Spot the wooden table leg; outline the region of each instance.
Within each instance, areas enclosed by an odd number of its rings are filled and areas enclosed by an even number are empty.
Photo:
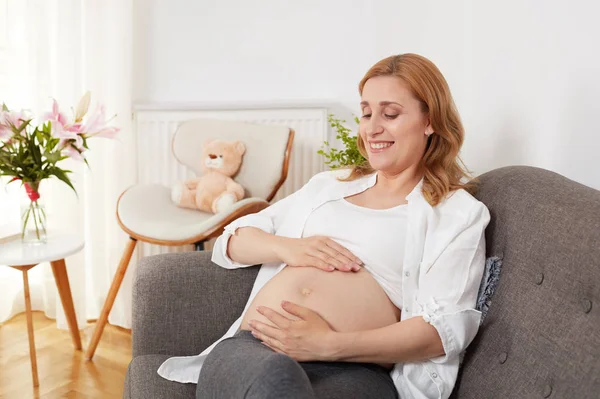
[[[66,317],[71,334],[72,340],[75,348],[81,350],[82,346],[74,307],[64,258],[56,261],[52,261],[51,265],[57,287],[61,301]]]
[[[37,363],[36,352],[34,340],[34,335],[31,304],[30,293],[28,279],[27,269],[22,269],[23,277],[26,314],[29,343],[30,357],[32,370],[33,382],[33,387],[38,387],[39,385]]]

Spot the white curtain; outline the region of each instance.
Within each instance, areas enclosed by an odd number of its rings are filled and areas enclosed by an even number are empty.
[[[117,141],[99,138],[89,141],[90,150],[87,154],[89,169],[84,164],[69,160],[64,165],[73,171],[72,180],[78,193],[78,197],[63,183],[51,178],[45,188],[49,234],[54,230],[79,234],[85,241],[85,250],[66,259],[72,294],[80,328],[88,320],[97,318],[107,293],[127,238],[116,222],[115,212],[118,195],[136,180],[136,161],[131,109],[132,39],[132,0],[0,0],[0,84],[0,102],[5,101],[9,107],[31,109],[37,116],[50,109],[52,97],[57,100],[62,109],[68,112],[88,89],[92,94],[92,106],[99,102],[106,106],[107,114],[117,114],[112,124],[121,128]],[[30,279],[33,310],[43,310],[48,317],[56,318],[59,329],[67,326],[50,268],[46,262],[30,270]],[[21,272],[0,265],[0,322],[24,310]],[[18,230],[19,222],[17,192],[23,189],[16,183],[6,186],[4,178],[0,183],[0,234]],[[131,264],[108,321],[128,329],[131,325],[131,277],[135,265]]]

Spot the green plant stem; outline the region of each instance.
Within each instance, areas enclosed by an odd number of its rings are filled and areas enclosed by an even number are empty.
[[[22,233],[22,240],[24,237],[26,232],[27,224],[30,214],[31,210],[31,206],[27,211],[26,213],[25,220],[23,224]]]
[[[41,207],[39,207],[40,213],[40,222],[43,228],[44,235],[45,234],[47,234],[46,225],[47,220],[45,212],[43,206]],[[42,218],[43,215],[43,220]]]
[[[35,205],[35,214],[39,223],[44,234],[47,234],[46,230],[45,221],[45,217],[43,207],[39,205],[39,204],[36,200]]]
[[[39,229],[36,216],[35,206],[34,204],[37,204],[37,200],[35,203],[33,202],[31,202],[30,207],[33,213],[33,218],[36,230],[36,234],[38,241],[40,238]]]

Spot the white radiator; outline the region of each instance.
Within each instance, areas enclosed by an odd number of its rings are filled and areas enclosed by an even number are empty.
[[[138,161],[138,184],[158,183],[169,187],[177,181],[195,176],[187,168],[176,161],[171,152],[171,143],[173,135],[180,124],[190,119],[203,118],[216,118],[254,123],[283,125],[295,130],[295,136],[287,179],[278,192],[274,200],[278,200],[296,191],[315,174],[325,169],[322,156],[317,154],[323,142],[329,139],[329,127],[327,121],[328,105],[302,105],[270,104],[230,105],[203,105],[141,105],[134,107],[134,125],[136,133]],[[137,258],[160,253],[191,251],[193,247],[166,247],[145,243],[138,245]]]

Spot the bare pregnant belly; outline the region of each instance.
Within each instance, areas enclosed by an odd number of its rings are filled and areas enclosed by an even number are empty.
[[[281,301],[286,300],[309,308],[321,315],[336,332],[348,332],[379,328],[396,323],[400,320],[400,311],[389,299],[386,294],[369,272],[362,268],[357,272],[344,272],[340,271],[326,272],[313,267],[291,267],[287,266],[265,284],[253,300],[241,323],[241,329],[250,330],[249,321],[253,319],[261,321],[270,325],[274,325],[267,318],[257,312],[256,306],[264,306],[269,307],[294,320],[299,319],[281,309]],[[381,364],[389,368],[392,364]]]

